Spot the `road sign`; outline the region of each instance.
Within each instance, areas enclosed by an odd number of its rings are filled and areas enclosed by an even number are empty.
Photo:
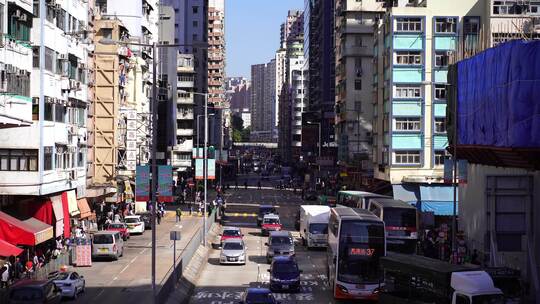
[[[177,241],[181,240],[181,231],[170,231],[170,240]]]

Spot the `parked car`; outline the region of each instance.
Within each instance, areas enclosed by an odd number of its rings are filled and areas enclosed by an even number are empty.
[[[225,240],[232,239],[242,239],[243,235],[239,227],[224,227],[223,230],[222,234],[220,236],[220,245],[222,245]]]
[[[84,276],[80,276],[77,272],[70,271],[68,272],[59,272],[53,279],[54,284],[61,289],[62,296],[71,298],[76,299],[79,293],[83,293],[85,290],[85,283]]]
[[[123,240],[125,241],[130,238],[130,233],[126,223],[112,223],[108,225],[106,229],[108,231],[118,231],[122,237]]]
[[[281,302],[276,301],[270,290],[266,288],[248,288],[241,297],[239,304],[280,304]]]
[[[124,221],[127,225],[130,234],[134,234],[136,233],[143,234],[145,230],[145,223],[142,221],[141,216],[137,215],[134,215],[130,216],[125,216]]]
[[[32,304],[39,303],[56,304],[61,302],[62,296],[62,291],[54,284],[52,280],[23,280],[16,283],[10,287],[8,303],[11,304]]]
[[[257,220],[257,225],[260,226],[264,217],[264,215],[269,214],[277,214],[276,208],[274,206],[268,205],[260,205],[259,208]]]
[[[234,238],[232,239],[228,239],[224,241],[222,247],[220,257],[220,264],[239,264],[246,265],[246,248],[244,243],[242,239]]]
[[[294,241],[292,235],[289,231],[274,231],[270,233],[267,243],[264,245],[268,247],[267,250],[266,257],[268,263],[271,263],[273,257],[282,255],[289,256],[294,256],[295,254]]]
[[[100,231],[93,234],[92,243],[92,258],[109,257],[116,260],[123,255],[123,245],[124,243],[119,232],[115,231]]]
[[[274,292],[275,291],[299,291],[301,286],[300,281],[300,275],[302,271],[298,268],[298,264],[293,257],[281,256],[274,258],[270,267],[271,268],[267,270],[270,274],[270,290]]]

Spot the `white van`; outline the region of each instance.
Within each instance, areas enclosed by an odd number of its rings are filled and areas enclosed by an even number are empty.
[[[119,257],[123,256],[123,249],[124,243],[119,231],[100,231],[93,234],[92,239],[92,258],[109,257],[117,261]]]

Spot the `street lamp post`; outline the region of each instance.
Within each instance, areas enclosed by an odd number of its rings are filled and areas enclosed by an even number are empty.
[[[126,41],[118,41],[107,38],[103,38],[99,40],[99,44],[110,45],[119,45],[117,44],[140,46],[152,48],[152,69],[153,73],[152,94],[152,101],[150,104],[150,109],[152,116],[152,148],[151,155],[152,159],[151,164],[151,215],[152,221],[151,225],[152,229],[152,246],[151,250],[152,260],[151,267],[152,265],[152,281],[153,303],[157,303],[156,272],[156,223],[157,179],[157,130],[157,120],[158,116],[157,105],[157,48],[165,48],[185,46],[198,47],[194,44],[155,44],[157,43],[148,44]],[[203,45],[207,48],[209,45]],[[202,43],[199,47],[203,47]]]
[[[208,93],[189,92],[184,90],[179,90],[180,93],[191,93],[197,95],[204,96],[204,112],[203,116],[205,117],[204,130],[204,135],[203,158],[203,166],[204,186],[204,190],[203,229],[203,245],[206,246],[207,230],[206,224],[207,214],[207,193],[208,171],[208,116],[209,118],[208,111]],[[197,148],[198,146],[198,138],[199,134],[197,129]],[[198,123],[198,119],[199,115],[197,117],[197,125]]]

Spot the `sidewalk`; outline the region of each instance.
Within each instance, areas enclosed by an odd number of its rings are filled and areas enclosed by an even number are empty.
[[[94,261],[92,267],[73,268],[85,277],[87,291],[85,295],[78,299],[78,303],[148,303],[152,303],[151,274],[151,230],[147,230],[142,236],[134,235],[127,241],[124,256],[115,262],[103,261]],[[170,273],[173,262],[173,243],[170,239],[170,231],[179,230],[182,234],[182,239],[176,242],[176,258],[180,256],[185,247],[202,225],[202,218],[190,217],[182,218],[181,223],[176,223],[176,217],[173,211],[167,211],[166,215],[157,227],[156,244],[156,283],[158,290]]]

